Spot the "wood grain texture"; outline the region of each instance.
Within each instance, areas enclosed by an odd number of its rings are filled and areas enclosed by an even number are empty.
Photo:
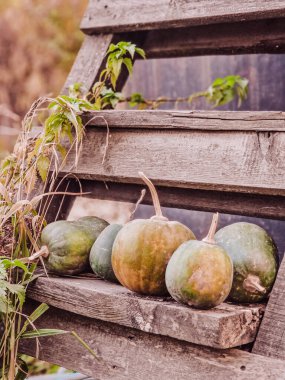
[[[161,205],[166,207],[213,212],[219,212],[227,214],[233,214],[275,219],[285,220],[285,206],[284,197],[280,196],[263,195],[232,192],[212,191],[197,189],[188,189],[157,186]],[[81,180],[82,191],[90,193],[84,197],[106,200],[130,202],[136,203],[139,198],[144,185],[109,182],[104,182],[89,180]],[[149,192],[147,192],[143,201],[144,204],[153,205]]]
[[[102,32],[109,33],[151,29],[155,29],[179,27],[184,27],[195,25],[263,19],[285,16],[285,4],[284,0],[259,1],[251,0],[241,0],[237,2],[226,0],[221,0],[210,2],[207,0],[196,0],[192,1],[184,0],[156,0],[155,2],[151,0],[147,0],[143,2],[139,0],[132,0],[127,2],[124,0],[113,0],[111,3],[106,0],[102,1],[90,0],[89,5],[84,15],[81,25],[81,29],[86,33]]]
[[[285,132],[285,112],[279,111],[208,111],[193,111],[157,110],[108,110],[87,114],[83,117],[84,121],[90,125],[99,126],[106,128],[106,121],[110,127],[146,129],[176,129],[216,131],[246,131]]]
[[[269,20],[263,20],[251,21],[240,23],[230,23],[206,25],[185,28],[181,28],[161,30],[155,30],[147,32],[147,36],[143,47],[146,52],[147,58],[153,58],[176,57],[225,54],[268,53],[285,53],[285,23],[284,19],[271,19]]]
[[[278,358],[285,360],[285,260],[283,260],[279,269],[278,274],[267,305],[265,314],[252,351],[269,357]]]
[[[69,86],[75,83],[82,83],[86,92],[90,90],[95,82],[98,78],[100,73],[104,66],[105,62],[105,56],[109,46],[113,39],[114,38],[112,34],[103,34],[105,35],[89,36],[85,36],[85,39],[79,51],[72,68],[60,93],[68,93]]]
[[[151,334],[86,317],[54,308],[50,308],[36,323],[36,328],[58,328],[77,332],[82,339],[89,344],[99,357],[99,362],[93,357],[71,336],[67,334],[48,338],[41,338],[40,358],[44,360],[64,366],[101,380],[117,380],[130,379],[137,380],[146,379],[155,380],[159,379],[170,380],[201,380],[213,378],[220,380],[228,379],[245,380],[257,378],[261,380],[280,380],[285,379],[285,364],[282,360],[268,358],[235,349],[223,350],[217,350],[199,346],[163,336]],[[22,340],[21,351],[35,356],[35,340]],[[28,314],[36,307],[34,303],[26,306],[25,312]]]
[[[225,112],[225,118],[221,120],[221,112],[218,118],[213,113],[207,117],[196,117],[192,118],[191,113],[166,113],[157,111],[153,115],[146,112],[139,113],[130,111],[111,111],[107,113],[97,113],[93,124],[109,123],[110,129],[107,153],[103,164],[103,159],[106,148],[106,127],[87,127],[85,140],[77,168],[73,172],[81,179],[88,179],[126,183],[142,183],[138,176],[138,171],[144,171],[157,185],[184,188],[220,191],[230,191],[281,196],[285,195],[284,177],[285,169],[284,153],[285,149],[285,132],[278,132],[278,126],[284,125],[283,113],[275,113],[276,119],[265,119],[264,124],[273,126],[269,132],[264,132],[265,127],[260,127],[263,123],[258,114],[248,114],[245,124],[253,125],[249,128],[240,128],[244,123],[242,116],[237,113]],[[74,153],[71,153],[66,166],[60,174],[64,175],[70,172],[74,161]],[[113,122],[117,117],[120,127]],[[174,115],[173,119],[166,119],[170,115]],[[136,126],[131,125],[130,119]],[[207,128],[204,124],[212,126]],[[158,123],[161,127],[157,128]]]
[[[168,336],[193,343],[219,348],[226,348],[239,346],[253,341],[257,331],[263,311],[263,305],[242,306],[223,304],[211,310],[196,310],[177,303],[169,298],[140,296],[119,285],[92,278],[88,279],[39,278],[29,291],[29,297],[33,299],[74,313],[133,328],[150,333]]]

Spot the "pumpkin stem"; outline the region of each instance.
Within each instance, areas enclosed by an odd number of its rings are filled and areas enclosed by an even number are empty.
[[[215,232],[216,234],[217,224],[218,226],[219,213],[215,213],[213,216],[211,224],[209,231],[207,235],[202,241],[203,241],[209,244],[216,244],[216,242],[214,238]]]
[[[250,274],[244,279],[243,284],[243,288],[247,291],[251,293],[266,293],[266,288],[261,285],[260,279],[259,277],[255,275]]]
[[[43,257],[47,258],[49,255],[49,251],[47,246],[42,246],[39,251],[35,252],[34,254],[29,257],[25,258],[22,259],[22,261],[29,263],[33,262],[34,261],[39,258]]]
[[[149,178],[142,172],[138,172],[138,173],[141,178],[145,183],[148,187],[150,191],[153,203],[155,210],[156,215],[153,218],[164,220],[169,220],[163,216],[157,192],[154,185],[153,184]]]
[[[129,216],[129,219],[130,221],[137,210],[138,207],[143,200],[144,197],[146,193],[146,189],[142,189],[140,197],[137,201],[135,205],[133,210],[132,211]]]

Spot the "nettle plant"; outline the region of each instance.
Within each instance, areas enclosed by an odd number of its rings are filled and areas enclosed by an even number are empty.
[[[75,167],[79,158],[85,130],[82,115],[87,112],[95,113],[103,109],[114,109],[118,103],[125,102],[131,107],[154,109],[167,102],[194,102],[197,98],[204,97],[214,108],[230,102],[237,98],[240,105],[247,96],[248,80],[239,76],[230,76],[216,79],[208,89],[185,98],[174,99],[163,97],[153,100],[144,98],[142,94],[136,92],[127,97],[115,89],[123,67],[131,74],[135,55],[145,58],[145,52],[132,43],[123,41],[116,44],[111,44],[106,57],[106,66],[91,91],[84,91],[84,84],[76,83],[70,87],[69,95],[61,95],[54,98],[43,97],[35,101],[22,123],[22,131],[13,152],[2,162],[0,180],[0,351],[0,373],[3,380],[25,379],[28,373],[28,367],[20,353],[20,340],[35,338],[39,348],[38,337],[58,334],[71,333],[95,356],[94,352],[73,332],[50,329],[37,330],[35,322],[48,308],[47,304],[42,304],[28,316],[23,310],[28,285],[38,276],[35,271],[38,263],[32,263],[26,259],[39,249],[39,238],[42,228],[46,225],[45,216],[50,203],[55,194],[71,195],[67,192],[59,193],[57,190],[61,183],[56,177],[64,165],[70,150],[75,150]],[[35,188],[39,189],[35,196]]]

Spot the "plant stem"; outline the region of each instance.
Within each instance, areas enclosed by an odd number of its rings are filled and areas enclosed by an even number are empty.
[[[41,257],[45,257],[46,258],[48,257],[50,253],[47,246],[42,246],[40,250],[36,252],[32,255],[29,257],[21,259],[21,261],[27,262],[30,263],[36,260]]]
[[[266,293],[266,288],[261,285],[261,282],[259,277],[255,275],[249,274],[248,275],[243,282],[243,288],[247,291],[251,293],[262,293],[262,294]]]
[[[216,244],[216,242],[214,238],[215,232],[216,234],[217,224],[218,226],[219,213],[215,213],[213,216],[211,224],[209,231],[207,235],[202,241],[207,243],[210,244]]]
[[[139,175],[144,182],[148,187],[150,191],[153,203],[155,210],[155,214],[157,214],[153,217],[156,218],[164,220],[169,220],[163,216],[157,192],[154,185],[153,184],[147,176],[142,172],[138,172]]]

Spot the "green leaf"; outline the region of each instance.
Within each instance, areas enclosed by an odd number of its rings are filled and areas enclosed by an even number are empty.
[[[130,75],[132,74],[133,68],[133,64],[131,59],[129,58],[125,58],[124,57],[123,62],[127,68]]]
[[[8,282],[7,282],[6,286],[9,292],[17,296],[18,299],[20,303],[20,307],[21,306],[24,304],[25,298],[25,288],[20,284],[12,284]]]
[[[50,165],[50,161],[49,157],[41,155],[38,159],[37,162],[37,169],[40,176],[43,182],[45,182],[47,178],[48,173]]]
[[[145,51],[143,49],[136,47],[135,51],[137,51],[135,52],[141,56],[141,57],[145,59],[146,57]]]
[[[22,328],[17,337],[17,339],[21,338],[22,334],[25,333],[25,332],[30,324],[30,322],[34,322],[49,309],[49,306],[47,304],[43,303],[39,305],[29,317],[29,319],[25,321]]]
[[[127,46],[126,45],[126,49],[129,53],[133,60],[134,56],[136,50],[136,46],[135,44],[131,44]]]
[[[38,329],[36,330],[28,331],[26,332],[21,335],[21,339],[30,339],[44,337],[59,335],[66,334],[70,332],[68,331],[57,329]]]

